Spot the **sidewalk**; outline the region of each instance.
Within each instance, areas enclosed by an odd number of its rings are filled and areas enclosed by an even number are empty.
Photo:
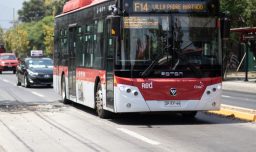
[[[240,92],[255,93],[256,95],[256,79],[250,79],[250,80],[246,82],[247,81],[241,80],[225,81],[222,82],[223,90],[236,91]]]
[[[248,81],[244,81],[245,79],[245,74],[240,72],[241,73],[232,73],[227,76],[226,81],[225,79],[222,83],[222,87],[225,92],[225,90],[230,91],[236,91],[242,93],[251,93],[256,95],[256,77],[255,72],[250,72],[248,76]],[[234,106],[222,104],[221,107],[222,108],[218,111],[208,111],[211,113],[230,117],[234,117],[240,119],[253,122],[256,122],[256,110],[247,108],[245,108],[242,106]],[[242,101],[240,102],[244,102],[246,101]]]
[[[252,72],[248,72],[248,81],[245,81],[245,72],[231,72],[226,74],[225,79],[222,84],[223,84],[223,90],[237,91],[242,92],[255,93],[256,95],[256,71],[250,71]]]

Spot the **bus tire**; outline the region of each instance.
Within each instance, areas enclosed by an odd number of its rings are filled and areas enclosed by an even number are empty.
[[[95,102],[96,112],[99,117],[104,119],[108,118],[110,114],[109,113],[109,112],[103,109],[103,93],[100,82],[98,82],[95,94]]]
[[[195,117],[197,113],[197,111],[185,111],[187,112],[183,112],[181,113],[183,117],[187,119],[191,119],[195,118]]]
[[[65,78],[66,77],[62,76],[61,83],[61,92],[62,100],[63,104],[68,104],[69,102],[66,95],[66,87]]]

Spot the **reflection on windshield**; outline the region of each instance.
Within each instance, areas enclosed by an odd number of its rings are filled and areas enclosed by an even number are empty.
[[[52,60],[45,59],[43,60],[31,60],[27,61],[27,63],[30,69],[31,68],[53,68],[53,64]]]
[[[174,41],[174,48],[178,48],[181,52],[180,53],[184,55],[188,60],[188,62],[195,64],[202,65],[209,64],[207,65],[221,64],[219,63],[218,46],[218,32],[215,27],[216,25],[216,20],[213,18],[186,17],[182,16],[175,16],[174,19],[174,29],[173,33]]]
[[[203,65],[217,65],[221,63],[221,59],[218,40],[219,32],[217,27],[216,29],[216,18],[210,17],[194,17],[183,15],[179,15],[175,16],[148,16],[124,17],[124,29],[122,41],[122,47],[120,52],[117,52],[117,64],[134,66],[139,65],[150,65],[155,59],[159,59],[158,66],[165,66],[169,69],[176,70],[180,68],[186,68],[188,64]],[[179,58],[182,56],[183,60]]]
[[[0,56],[0,59],[3,60],[16,60],[16,57],[13,55],[2,55],[4,56]]]

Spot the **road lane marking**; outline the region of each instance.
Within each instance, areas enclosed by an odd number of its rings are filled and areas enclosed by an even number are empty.
[[[31,93],[40,97],[45,97],[45,96],[33,91],[31,91]]]
[[[222,97],[227,98],[231,98],[231,96],[222,95]]]
[[[160,145],[160,143],[158,142],[145,137],[137,133],[124,128],[117,128],[117,130],[118,130],[129,135],[138,139],[147,143],[154,145]]]
[[[16,84],[13,83],[6,79],[2,79],[2,81],[3,81],[10,84],[15,86]]]
[[[5,82],[8,83],[9,83],[11,82],[5,79],[1,79]]]

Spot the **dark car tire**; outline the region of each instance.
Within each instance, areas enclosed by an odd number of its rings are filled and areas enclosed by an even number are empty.
[[[16,74],[16,70],[13,70],[13,74]]]
[[[2,74],[2,71],[0,71],[0,74]]]
[[[17,84],[15,85],[20,86],[21,86],[21,82],[19,80],[17,76]]]
[[[30,86],[30,84],[29,84],[27,76],[25,74],[24,79],[24,86],[25,88],[29,88]]]

